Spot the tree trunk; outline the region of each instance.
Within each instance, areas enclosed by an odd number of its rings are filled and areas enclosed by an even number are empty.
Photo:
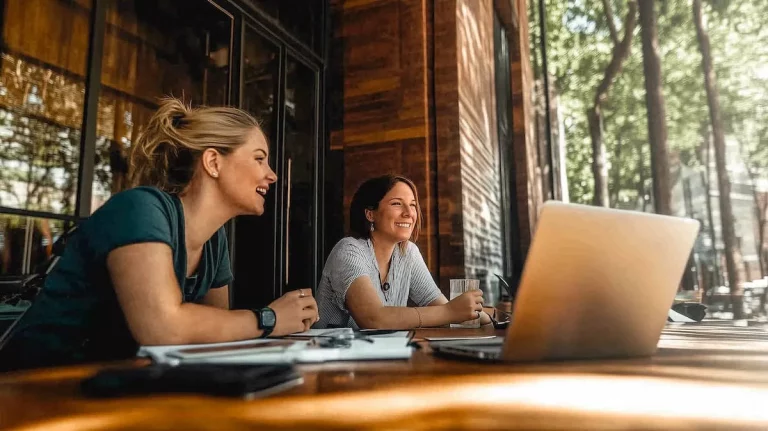
[[[645,184],[646,180],[645,173],[645,166],[644,164],[642,147],[637,145],[636,149],[638,156],[637,160],[638,162],[637,168],[639,173],[639,181],[637,185],[637,192],[638,196],[642,203],[642,211],[645,212],[647,207],[646,193]]]
[[[755,183],[756,178],[753,177],[752,181],[753,187],[753,195],[755,202],[758,221],[758,244],[757,248],[761,271],[761,275],[764,277],[768,276],[768,251],[765,246],[766,222],[767,224],[766,215],[768,211],[768,194],[761,199]],[[768,302],[768,287],[762,291],[760,302],[760,312],[766,314],[766,305]],[[754,174],[750,172],[750,177]]]
[[[609,207],[608,196],[608,179],[607,158],[605,146],[603,140],[603,133],[602,114],[599,105],[590,108],[587,113],[588,122],[592,146],[592,171],[594,182],[594,188],[593,205],[605,207]]]
[[[731,201],[731,186],[726,167],[725,139],[718,97],[716,78],[713,66],[708,35],[704,27],[701,6],[701,0],[693,0],[693,14],[697,37],[702,58],[702,66],[712,129],[715,153],[716,170],[718,178],[719,202],[723,240],[725,249],[726,267],[731,295],[731,300],[734,319],[740,319],[744,317],[743,308],[743,282],[741,273],[742,259],[741,252],[737,245]]]
[[[768,224],[768,194],[761,199],[757,195],[756,189],[754,193],[755,194],[759,206],[758,206],[757,211],[759,212],[758,223],[758,229],[760,237],[758,243],[758,251],[761,264],[761,275],[764,277],[768,276],[768,249],[765,244],[766,228]]]
[[[620,196],[619,195],[621,187],[621,170],[617,163],[613,170],[612,180],[613,182],[613,189],[610,193],[610,202],[614,207],[618,205]],[[623,144],[621,135],[618,135],[616,139],[616,144],[614,147],[614,152],[612,156],[614,161],[619,161],[622,154]]]
[[[710,150],[711,140],[708,134],[705,138],[707,145],[706,149],[705,170],[706,204],[710,237],[711,236],[715,278],[714,283],[710,286],[705,286],[704,298],[710,298],[707,295],[708,289],[712,289],[720,285],[721,280],[720,273],[720,268],[719,257],[717,247],[717,240],[714,222],[711,198],[711,181],[710,158]]]
[[[614,45],[611,59],[604,72],[604,76],[597,88],[592,107],[587,111],[587,116],[592,145],[592,169],[594,181],[594,193],[593,204],[597,206],[609,207],[609,201],[607,155],[603,138],[603,126],[602,105],[607,99],[609,91],[616,77],[621,71],[624,63],[630,52],[633,36],[637,21],[637,4],[635,0],[628,0],[628,11],[624,21],[624,32],[623,39],[619,43],[617,38],[612,9],[609,1],[603,0],[604,11]]]
[[[658,48],[658,39],[656,17],[654,6],[656,2],[652,0],[639,0],[639,17],[640,21],[643,51],[643,65],[645,80],[647,116],[648,120],[648,135],[651,151],[654,205],[656,213],[671,215],[671,187],[668,150],[665,105],[662,89],[661,69]]]

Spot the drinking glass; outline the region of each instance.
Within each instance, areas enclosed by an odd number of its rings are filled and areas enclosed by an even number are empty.
[[[452,300],[466,292],[472,290],[479,290],[479,280],[475,279],[450,279],[450,300]],[[459,323],[453,323],[449,326],[452,328],[478,328],[481,326],[479,318]]]

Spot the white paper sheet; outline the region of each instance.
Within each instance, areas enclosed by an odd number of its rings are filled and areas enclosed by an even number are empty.
[[[265,352],[250,354],[236,354],[229,356],[182,360],[168,356],[168,353],[182,348],[235,345],[254,342],[256,340],[249,340],[227,343],[202,344],[197,345],[151,346],[143,346],[139,349],[138,356],[153,358],[154,362],[171,364],[188,363],[232,363],[249,364],[280,363],[311,363],[331,361],[360,360],[410,359],[413,349],[408,344],[407,337],[376,336],[370,337],[372,342],[363,340],[351,340],[351,347],[323,348],[316,346],[310,341],[296,340],[295,344],[280,352]]]

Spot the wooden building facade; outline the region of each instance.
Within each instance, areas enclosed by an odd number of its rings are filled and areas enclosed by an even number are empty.
[[[288,290],[317,286],[325,257],[345,232],[348,205],[358,185],[368,177],[393,172],[409,176],[418,186],[423,208],[423,234],[418,244],[435,279],[445,291],[450,277],[479,277],[489,292],[496,292],[495,272],[512,277],[522,265],[540,203],[546,198],[540,159],[546,157],[538,147],[531,95],[532,75],[527,4],[522,0],[123,0],[0,0],[1,51],[0,90],[0,287],[3,293],[50,254],[50,245],[68,225],[88,216],[113,194],[126,188],[127,152],[162,95],[175,95],[195,104],[240,106],[260,118],[272,144],[271,163],[280,178],[268,199],[268,211],[263,217],[241,217],[228,225],[235,277],[232,293],[235,307],[263,305]]]

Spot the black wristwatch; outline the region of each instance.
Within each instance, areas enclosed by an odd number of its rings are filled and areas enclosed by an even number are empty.
[[[276,316],[275,311],[268,307],[266,307],[259,309],[252,309],[257,318],[258,322],[258,328],[263,331],[261,337],[264,338],[270,335],[274,329],[276,324]]]

